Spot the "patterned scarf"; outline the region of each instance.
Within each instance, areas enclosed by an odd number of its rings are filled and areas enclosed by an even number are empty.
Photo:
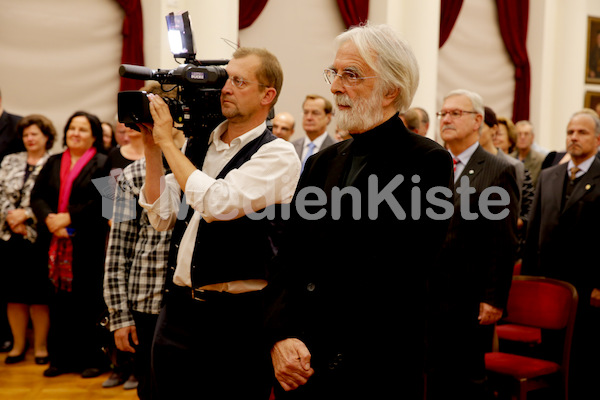
[[[72,288],[73,273],[72,272],[72,257],[73,251],[71,237],[64,238],[53,235],[51,241],[49,251],[49,277],[56,289],[70,292]],[[71,157],[70,150],[66,150],[62,155],[61,159],[60,174],[60,182],[58,212],[68,212],[69,199],[71,194],[73,183],[83,169],[96,153],[96,149],[91,146],[79,159],[71,170]]]

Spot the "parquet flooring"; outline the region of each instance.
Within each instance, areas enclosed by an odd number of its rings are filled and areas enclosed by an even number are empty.
[[[124,390],[122,385],[112,388],[102,388],[102,383],[108,378],[109,372],[95,378],[83,378],[78,374],[71,373],[52,378],[43,377],[43,372],[48,365],[38,365],[34,363],[33,349],[29,349],[25,361],[11,365],[4,364],[6,353],[0,353],[0,400],[36,400],[40,399],[49,400],[98,400],[102,399],[125,400],[134,400],[138,398],[135,390]]]

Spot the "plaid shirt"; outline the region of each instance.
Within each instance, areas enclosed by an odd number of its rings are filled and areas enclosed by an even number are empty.
[[[145,159],[141,159],[127,166],[119,176],[114,200],[113,223],[110,232],[105,264],[104,297],[110,313],[110,331],[134,325],[131,309],[142,313],[159,314],[165,281],[171,231],[161,232],[157,231],[150,225],[146,211],[137,205],[138,196],[145,179]]]

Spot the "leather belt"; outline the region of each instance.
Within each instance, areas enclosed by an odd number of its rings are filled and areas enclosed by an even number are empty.
[[[246,291],[244,291],[237,293],[231,293],[226,291],[216,290],[210,290],[205,288],[221,288],[220,284],[212,285],[208,285],[201,288],[193,289],[187,286],[171,285],[169,289],[166,291],[168,295],[175,296],[181,298],[187,298],[203,302],[206,301],[217,301],[232,300],[239,297],[244,294],[249,294],[257,292],[265,286],[266,286],[266,280],[264,285],[254,286],[252,285],[248,286]]]

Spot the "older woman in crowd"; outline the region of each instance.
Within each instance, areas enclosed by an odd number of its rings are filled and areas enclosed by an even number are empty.
[[[39,176],[31,196],[32,207],[38,220],[40,235],[45,241],[48,258],[49,276],[55,290],[50,305],[50,317],[51,323],[48,341],[51,367],[44,371],[44,376],[53,377],[66,372],[78,372],[84,377],[95,377],[107,370],[107,359],[103,353],[101,339],[102,329],[96,325],[105,308],[102,292],[104,253],[107,230],[107,224],[102,215],[101,196],[91,181],[102,176],[106,156],[101,153],[103,147],[101,123],[95,115],[80,111],[75,113],[68,119],[64,133],[66,149],[63,153],[50,157]]]
[[[494,145],[505,153],[509,154],[514,151],[516,144],[517,137],[514,123],[509,119],[505,117],[497,118],[499,128],[497,134],[493,137],[493,141]]]
[[[40,365],[48,362],[47,340],[49,325],[49,314],[48,305],[51,287],[47,271],[47,254],[37,240],[36,221],[30,205],[30,195],[38,174],[49,157],[48,149],[52,147],[57,132],[49,119],[41,115],[29,115],[20,120],[17,126],[17,134],[23,141],[26,151],[8,155],[2,161],[0,168],[0,235],[3,261],[2,276],[2,290],[8,303],[7,313],[14,341],[13,347],[5,359],[5,364],[13,364],[23,361],[28,347],[26,333],[30,318],[32,322],[35,362]]]

